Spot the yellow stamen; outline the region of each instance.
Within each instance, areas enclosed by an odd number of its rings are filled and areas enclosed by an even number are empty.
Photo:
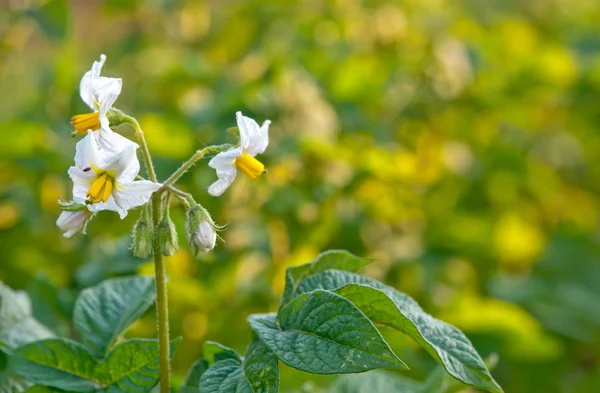
[[[106,182],[105,186],[104,191],[102,195],[102,202],[107,202],[112,192],[113,186],[113,184],[112,179],[110,179]]]
[[[236,158],[235,164],[237,168],[244,173],[253,180],[255,180],[261,175],[265,172],[265,168],[263,164],[255,158],[251,156],[244,152],[242,156]]]
[[[71,123],[75,131],[71,135],[83,135],[87,134],[87,131],[90,130],[95,131],[101,128],[99,115],[98,111],[93,113],[76,115],[71,118]]]
[[[112,192],[113,188],[113,180],[107,173],[103,173],[102,175],[95,179],[92,183],[86,195],[89,199],[86,203],[92,204],[102,202],[106,202],[109,198]]]

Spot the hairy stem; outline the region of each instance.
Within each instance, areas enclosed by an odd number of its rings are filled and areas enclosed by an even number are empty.
[[[170,393],[170,359],[169,336],[168,307],[168,300],[166,282],[166,271],[164,261],[164,257],[161,253],[157,252],[154,256],[155,274],[156,282],[157,304],[158,336],[159,342],[160,378],[160,393]],[[153,195],[153,219],[155,228],[160,220],[161,212],[161,196],[158,192]]]
[[[163,188],[166,188],[173,184],[186,172],[199,160],[207,153],[208,153],[211,147],[208,147],[203,149],[199,150],[189,159],[178,168],[169,178],[165,180],[163,184]]]
[[[149,180],[156,183],[157,181],[157,177],[154,168],[149,150],[144,135],[144,133],[140,126],[138,121],[134,118],[123,114],[125,121],[131,124],[134,128],[136,133],[136,137],[140,143],[144,157],[145,164],[147,169]]]

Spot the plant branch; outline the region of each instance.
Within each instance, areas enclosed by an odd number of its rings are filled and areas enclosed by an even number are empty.
[[[136,133],[136,137],[140,143],[144,157],[145,162],[148,174],[149,180],[156,183],[157,182],[157,178],[147,143],[145,139],[144,133],[140,126],[138,121],[133,117],[123,114],[122,114],[124,122],[131,124],[134,128]]]
[[[210,151],[211,147],[207,147],[197,151],[193,156],[184,163],[167,179],[163,183],[163,188],[167,188],[173,184],[198,161],[207,153]]]
[[[168,300],[166,282],[166,271],[163,253],[157,252],[154,256],[157,302],[157,314],[158,328],[159,350],[160,372],[160,393],[170,393],[170,359],[169,336],[168,307]],[[156,228],[160,220],[162,203],[161,202],[161,196],[158,192],[153,195],[153,215],[154,227]]]

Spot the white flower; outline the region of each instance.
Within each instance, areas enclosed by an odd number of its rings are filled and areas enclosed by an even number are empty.
[[[237,112],[236,115],[240,138],[240,146],[230,150],[220,153],[213,157],[209,163],[210,168],[215,168],[218,178],[208,189],[209,194],[213,196],[220,196],[233,182],[236,176],[238,169],[255,181],[264,171],[264,165],[254,157],[264,152],[268,145],[268,128],[270,124],[269,120],[265,121],[260,127],[253,119],[243,116],[241,112]]]
[[[198,258],[198,251],[207,252],[211,250],[215,247],[217,235],[214,227],[207,220],[202,220],[197,227],[195,232],[191,235],[190,244],[192,252]]]
[[[81,210],[73,211],[63,211],[60,215],[56,223],[59,228],[66,232],[62,235],[67,238],[68,238],[83,228],[86,221],[90,213],[86,208]]]
[[[88,130],[95,131],[95,136],[101,148],[116,153],[126,145],[135,143],[112,131],[109,127],[109,121],[107,117],[108,112],[121,92],[122,84],[121,78],[110,78],[100,76],[101,70],[106,60],[106,56],[102,54],[99,61],[94,62],[91,69],[85,73],[80,82],[80,95],[83,101],[94,111],[93,113],[81,114],[73,116],[71,122],[74,129],[73,135],[86,135]]]
[[[88,209],[93,212],[104,210],[117,211],[122,219],[126,216],[128,210],[147,203],[153,192],[160,188],[161,184],[145,180],[134,180],[140,169],[140,165],[136,155],[137,144],[128,144],[117,153],[112,153],[106,150],[101,150],[92,131],[88,131],[88,135],[76,145],[75,166],[70,167],[68,172],[74,183],[73,192],[73,198],[75,202],[88,205]]]

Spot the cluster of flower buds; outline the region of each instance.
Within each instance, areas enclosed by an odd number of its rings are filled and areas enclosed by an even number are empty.
[[[80,94],[83,101],[91,108],[92,112],[73,116],[71,122],[74,130],[72,136],[84,136],[76,145],[75,164],[69,168],[68,173],[73,182],[73,201],[59,203],[63,211],[57,221],[57,225],[64,231],[64,236],[69,237],[79,231],[85,233],[88,224],[97,212],[107,210],[117,212],[122,220],[132,208],[140,207],[140,217],[133,229],[132,246],[134,254],[141,258],[147,258],[157,253],[170,256],[179,248],[176,228],[170,217],[170,193],[181,199],[186,208],[188,245],[193,256],[198,258],[204,253],[213,249],[218,238],[217,231],[223,229],[214,223],[209,213],[188,194],[174,188],[173,183],[207,152],[214,155],[208,165],[215,170],[218,178],[207,190],[211,196],[220,196],[231,185],[240,171],[254,180],[266,172],[263,164],[254,157],[263,153],[268,145],[268,130],[270,121],[265,121],[261,127],[252,119],[236,113],[237,125],[236,132],[239,136],[239,145],[210,146],[198,152],[163,184],[156,181],[146,144],[138,122],[112,106],[123,88],[121,78],[101,77],[100,73],[107,57],[101,54],[100,61],[94,62],[91,69],[85,73],[80,83]],[[116,133],[112,128],[128,122],[136,127],[136,135],[141,142],[151,181],[139,177],[140,166],[136,152],[140,145]]]

